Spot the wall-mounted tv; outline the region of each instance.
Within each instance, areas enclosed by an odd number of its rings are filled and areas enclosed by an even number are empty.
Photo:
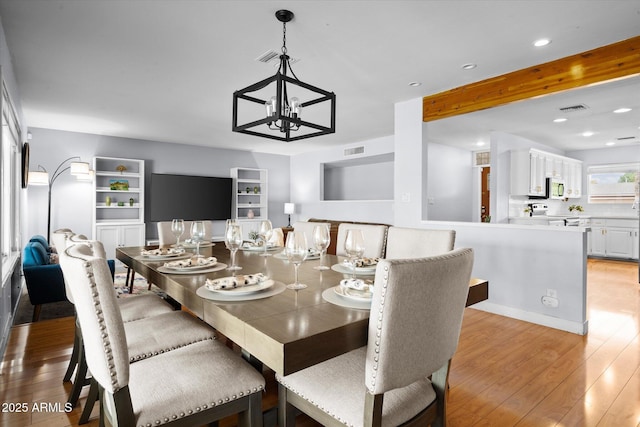
[[[187,220],[222,220],[231,218],[232,196],[232,178],[161,174],[151,174],[147,214],[147,222],[169,221],[175,218],[181,218]]]

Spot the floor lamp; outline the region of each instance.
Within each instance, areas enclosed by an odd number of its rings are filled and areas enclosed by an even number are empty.
[[[82,162],[80,157],[74,156],[62,161],[51,175],[47,171],[43,166],[38,165],[38,171],[29,171],[28,185],[48,185],[48,199],[47,222],[47,242],[50,242],[51,214],[51,193],[54,183],[61,174],[69,170],[71,175],[75,176],[79,180],[91,180],[94,172],[90,170],[89,163]]]

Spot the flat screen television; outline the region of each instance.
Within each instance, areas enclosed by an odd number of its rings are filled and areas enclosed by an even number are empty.
[[[223,220],[231,218],[232,206],[232,178],[179,175],[169,174],[154,174],[151,177],[147,214],[147,222],[169,221],[175,218],[181,218],[185,220]]]

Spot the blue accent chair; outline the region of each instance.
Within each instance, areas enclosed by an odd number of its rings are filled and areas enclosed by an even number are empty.
[[[25,247],[23,251],[23,271],[30,302],[34,307],[32,322],[38,321],[43,304],[65,301],[69,301],[66,296],[65,285],[62,271],[59,264],[51,264],[50,259],[51,255],[45,240],[45,245],[39,239],[31,240]],[[107,260],[113,277],[115,270],[115,264],[113,260]]]

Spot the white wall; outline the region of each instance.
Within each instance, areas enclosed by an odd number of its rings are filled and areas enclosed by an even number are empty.
[[[473,220],[474,197],[472,152],[457,148],[429,142],[427,146],[427,187],[426,191],[427,203],[426,215],[428,220],[464,221],[470,222]]]
[[[324,181],[322,175],[324,163],[332,163],[350,159],[389,154],[394,152],[394,138],[390,136],[337,147],[333,147],[323,150],[291,156],[291,202],[296,203],[296,212],[291,218],[292,223],[298,220],[305,220],[311,217],[340,220],[345,219],[368,222],[393,223],[393,200],[322,201],[322,186]],[[345,157],[344,149],[364,146],[364,153]]]
[[[176,144],[34,128],[29,130],[34,134],[31,143],[31,170],[36,169],[39,163],[51,172],[64,160],[72,156],[79,156],[85,161],[92,162],[93,156],[103,156],[145,159],[146,185],[150,182],[150,173],[160,173],[228,177],[231,167],[268,168],[269,216],[275,226],[285,226],[288,220],[283,211],[284,203],[289,201],[289,156],[277,155]],[[64,227],[86,235],[92,236],[92,184],[77,181],[66,172],[58,178],[53,187],[52,200],[51,231]],[[28,208],[26,215],[27,232],[22,239],[27,239],[34,234],[46,234],[47,187],[30,186],[26,191]],[[224,221],[215,221],[214,226],[214,235],[223,235]],[[147,238],[157,237],[155,222],[147,225]]]

